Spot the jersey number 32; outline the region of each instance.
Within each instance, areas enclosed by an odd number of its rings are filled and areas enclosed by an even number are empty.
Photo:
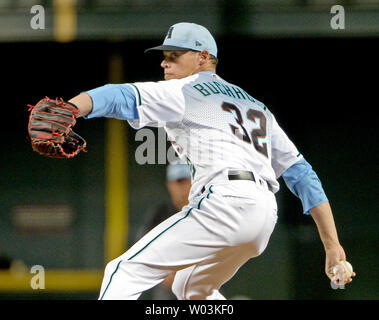
[[[230,124],[231,129],[234,135],[243,141],[250,144],[253,143],[254,148],[260,153],[267,157],[268,157],[267,143],[260,144],[259,141],[260,138],[265,138],[267,134],[266,129],[266,119],[265,115],[261,112],[257,110],[253,109],[249,109],[246,114],[247,118],[248,119],[256,124],[256,119],[260,119],[260,127],[252,130],[251,129],[250,136],[244,126],[243,119],[240,111],[236,105],[227,102],[223,102],[221,106],[222,110],[232,113],[232,115],[234,111],[236,117],[235,118],[236,122],[242,130],[242,134],[237,126]]]

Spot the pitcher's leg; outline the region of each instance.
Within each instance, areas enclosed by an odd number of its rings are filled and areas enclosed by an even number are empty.
[[[251,242],[237,246],[227,247],[216,253],[209,259],[196,264],[188,268],[178,271],[175,276],[174,282],[172,286],[172,290],[178,299],[185,300],[189,299],[204,300],[219,300],[226,299],[218,292],[221,286],[233,277],[240,267],[250,259],[258,256],[264,251],[267,245],[274,228],[276,221],[276,217],[274,213],[268,213],[265,220],[260,229],[253,238]]]
[[[125,260],[121,257],[112,261],[106,266],[104,278],[103,280],[99,297],[100,300],[137,300],[142,293],[158,284],[172,272],[167,269],[162,269],[139,263],[129,260]]]
[[[252,255],[252,249],[250,245],[226,248],[214,255],[212,258],[177,272],[171,289],[179,300],[225,300],[225,298],[219,291],[220,287],[229,280],[237,271]]]
[[[214,236],[214,240],[209,236],[204,224],[200,223],[193,215],[203,215],[205,213],[196,208],[187,208],[169,218],[160,224],[142,238],[126,252],[116,259],[107,264],[105,272],[99,299],[137,299],[141,293],[160,283],[171,273],[208,259],[217,251],[222,250],[224,243]],[[209,246],[210,242],[216,244],[215,246]]]

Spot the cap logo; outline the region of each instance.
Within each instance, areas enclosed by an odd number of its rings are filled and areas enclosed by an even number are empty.
[[[202,44],[200,42],[196,41],[195,44],[197,46],[202,46]]]
[[[170,27],[167,34],[166,38],[169,39],[172,37],[172,34],[174,27]]]

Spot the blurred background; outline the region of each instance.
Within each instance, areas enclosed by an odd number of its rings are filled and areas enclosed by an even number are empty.
[[[1,151],[0,214],[0,299],[97,299],[105,265],[133,244],[151,208],[170,198],[165,185],[166,163],[141,165],[136,162],[135,153],[142,141],[136,141],[136,132],[124,122],[106,119],[79,120],[74,130],[87,140],[88,151],[71,160],[56,160],[44,158],[33,152],[27,138],[28,104],[35,104],[45,96],[69,99],[81,92],[109,83],[162,80],[161,55],[144,54],[144,49],[160,44],[170,26],[178,22],[195,22],[208,28],[216,39],[219,51],[218,74],[266,104],[288,135],[318,174],[333,208],[340,240],[358,276],[346,289],[332,288],[324,273],[324,252],[312,219],[303,215],[300,201],[290,193],[281,178],[281,189],[277,194],[279,209],[278,223],[266,251],[259,257],[248,262],[220,291],[230,299],[379,299],[377,268],[379,257],[378,226],[378,148],[377,119],[374,113],[377,109],[379,12],[379,0],[232,0],[58,0],[54,1],[0,0],[0,68],[3,79],[1,102],[3,124],[0,129],[5,143]],[[37,272],[32,273],[32,266],[43,266],[44,278]],[[344,20],[335,21],[338,13],[344,13]],[[334,5],[343,6],[337,11],[331,11]],[[30,286],[38,280],[40,289]],[[141,299],[151,299],[149,291]]]

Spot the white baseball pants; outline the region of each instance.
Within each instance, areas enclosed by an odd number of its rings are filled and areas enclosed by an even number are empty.
[[[218,291],[223,284],[229,280],[246,261],[261,254],[266,247],[277,220],[277,206],[274,194],[264,187],[260,186],[253,181],[238,180],[210,185],[203,194],[193,200],[179,212],[163,222],[149,232],[122,255],[108,263],[106,267],[100,293],[99,299],[137,299],[145,291],[160,283],[171,273],[176,272],[172,290],[178,299],[216,300],[225,299]]]

